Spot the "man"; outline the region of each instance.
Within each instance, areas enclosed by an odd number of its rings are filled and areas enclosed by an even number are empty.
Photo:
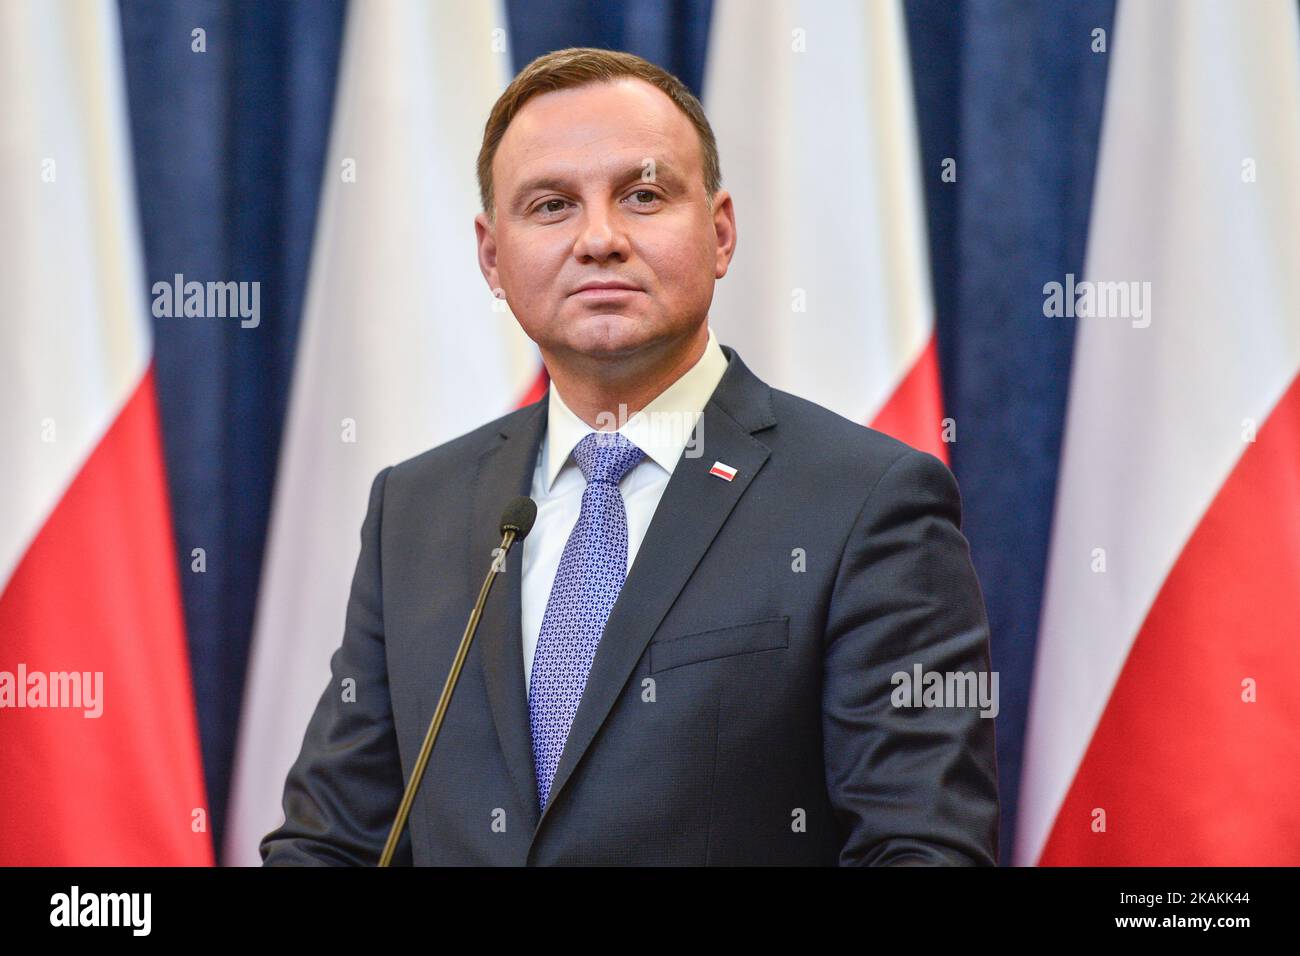
[[[676,79],[636,56],[576,48],[539,57],[512,82],[490,114],[478,166],[484,212],[475,218],[481,272],[540,349],[552,382],[544,399],[378,475],[372,487],[342,644],[284,791],[285,823],[261,842],[266,864],[375,864],[495,546],[502,507],[523,493],[538,502],[536,526],[509,558],[484,613],[395,859],[406,864],[993,864],[998,820],[993,724],[974,706],[899,706],[899,674],[988,672],[987,620],[961,525],[957,484],[940,460],[761,382],[708,328],[708,306],[737,246],[733,200],[721,187],[716,144],[698,101]]]

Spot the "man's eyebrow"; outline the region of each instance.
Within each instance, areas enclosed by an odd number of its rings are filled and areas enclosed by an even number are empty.
[[[665,163],[656,162],[652,165],[639,163],[626,169],[617,179],[615,185],[619,187],[635,181],[642,181],[663,185],[670,189],[681,190],[682,180],[673,167]],[[524,199],[535,192],[552,190],[563,191],[570,189],[573,182],[563,174],[543,174],[530,179],[519,186],[514,195],[512,207],[518,210]],[[648,178],[644,178],[647,171],[653,174]]]

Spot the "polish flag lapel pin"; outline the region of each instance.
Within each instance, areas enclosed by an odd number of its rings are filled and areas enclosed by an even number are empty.
[[[729,482],[733,480],[737,473],[737,469],[719,461],[715,461],[708,474],[719,477]]]

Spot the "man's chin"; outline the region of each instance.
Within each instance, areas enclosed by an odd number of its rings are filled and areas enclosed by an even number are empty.
[[[584,317],[577,321],[564,337],[567,349],[588,358],[598,360],[617,360],[657,346],[661,340],[661,336],[643,320],[615,313]]]

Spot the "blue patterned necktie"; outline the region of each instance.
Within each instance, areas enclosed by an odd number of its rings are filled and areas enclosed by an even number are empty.
[[[591,432],[581,440],[571,453],[587,480],[578,520],[567,540],[547,602],[532,665],[528,700],[539,808],[545,809],[554,776],[586,683],[601,635],[626,576],[628,545],[627,516],[618,482],[643,458],[643,451],[618,432]]]

